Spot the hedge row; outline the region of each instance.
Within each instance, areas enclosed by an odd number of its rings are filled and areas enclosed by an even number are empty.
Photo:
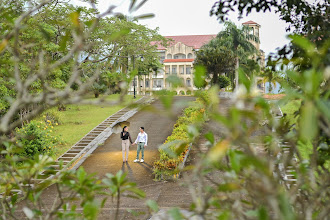
[[[183,111],[183,115],[179,117],[170,136],[168,136],[163,146],[167,146],[159,149],[160,155],[159,160],[155,161],[153,166],[153,170],[155,175],[155,179],[159,180],[162,179],[172,179],[178,175],[179,171],[178,167],[180,163],[182,163],[189,148],[189,145],[191,141],[188,135],[188,126],[194,124],[198,129],[202,123],[205,122],[206,116],[206,112],[203,104],[205,101],[205,97],[207,97],[207,93],[205,91],[202,98],[197,98],[197,99],[192,106],[188,107]]]

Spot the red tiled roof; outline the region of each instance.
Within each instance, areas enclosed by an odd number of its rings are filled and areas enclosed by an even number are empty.
[[[242,22],[243,26],[245,24],[255,24],[259,25],[259,24],[251,20],[243,23]]]
[[[195,60],[193,59],[166,59],[162,62],[166,63],[169,62],[191,62]]]
[[[174,42],[170,42],[170,46],[171,46],[179,42],[183,43],[184,45],[193,47],[194,49],[198,49],[202,46],[207,43],[211,40],[217,36],[215,35],[182,35],[180,36],[163,36],[166,38],[174,40]],[[153,45],[158,45],[158,50],[164,50],[167,49],[163,46],[158,43],[160,42],[155,41],[150,43]]]

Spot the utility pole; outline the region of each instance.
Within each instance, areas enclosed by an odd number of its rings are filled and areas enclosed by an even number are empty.
[[[133,87],[134,99],[136,99],[136,85],[135,74],[134,76],[133,83]],[[135,69],[135,57],[134,54],[132,59],[133,61],[133,72]]]

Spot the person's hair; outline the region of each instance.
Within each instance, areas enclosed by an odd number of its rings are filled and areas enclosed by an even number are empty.
[[[124,132],[126,127],[128,126],[124,126],[122,132]]]
[[[139,127],[143,130],[144,130],[144,127]]]

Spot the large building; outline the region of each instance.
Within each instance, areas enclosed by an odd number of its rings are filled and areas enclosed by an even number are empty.
[[[196,52],[205,44],[217,36],[215,35],[185,35],[181,36],[164,36],[167,38],[172,40],[166,48],[156,42],[152,42],[152,44],[157,44],[158,48],[157,48],[161,62],[163,63],[163,68],[157,71],[157,75],[154,71],[148,75],[139,77],[136,81],[136,94],[143,95],[149,95],[156,91],[170,88],[171,86],[167,79],[170,75],[175,75],[182,79],[184,87],[176,89],[177,94],[181,94],[184,95],[192,93],[192,91],[198,89],[193,86],[193,64],[196,57]],[[252,21],[249,21],[242,24],[250,26],[254,34],[259,37],[259,33],[260,25]],[[134,88],[134,82],[132,82],[129,91],[132,95]],[[252,42],[259,51],[260,51],[260,47],[259,43]]]

